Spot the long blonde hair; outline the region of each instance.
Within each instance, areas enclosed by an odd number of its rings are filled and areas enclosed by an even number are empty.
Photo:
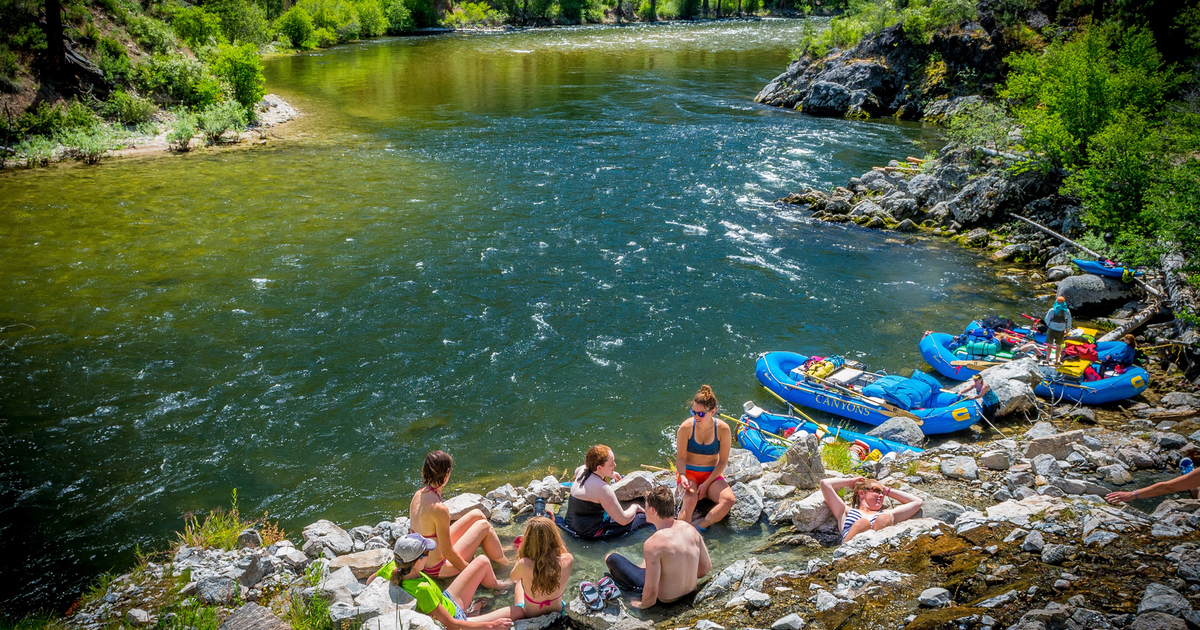
[[[545,517],[533,517],[526,523],[522,542],[517,555],[518,559],[525,558],[531,560],[533,567],[533,575],[531,590],[543,594],[558,591],[562,571],[560,557],[567,550],[555,524]]]

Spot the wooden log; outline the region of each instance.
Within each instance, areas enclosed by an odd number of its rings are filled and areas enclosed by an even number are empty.
[[[1055,237],[1072,246],[1088,254],[1097,259],[1103,258],[1100,254],[1083,246],[1076,242],[1027,218],[1010,212],[1010,216],[1027,223],[1032,226],[1041,231]],[[1139,278],[1134,277],[1134,281],[1153,296],[1160,299],[1164,297],[1161,292],[1155,289]]]
[[[906,157],[906,162],[918,165],[923,164],[926,160],[918,158],[911,156]]]
[[[1172,249],[1159,258],[1165,275],[1164,284],[1166,288],[1170,307],[1176,316],[1175,323],[1176,337],[1186,345],[1193,345],[1200,341],[1200,336],[1192,324],[1178,316],[1182,313],[1195,313],[1195,297],[1189,284],[1183,274],[1179,271],[1185,264],[1184,257],[1176,250]]]
[[[1096,341],[1101,342],[1120,340],[1126,334],[1136,329],[1154,316],[1159,311],[1160,305],[1159,300],[1154,299],[1145,307],[1136,313],[1129,321],[1107,333]]]
[[[1152,420],[1170,420],[1187,418],[1195,416],[1199,413],[1197,410],[1189,408],[1182,408],[1184,409],[1168,410],[1152,413],[1147,417]]]

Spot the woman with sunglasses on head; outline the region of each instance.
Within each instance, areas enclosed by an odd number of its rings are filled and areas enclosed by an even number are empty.
[[[678,518],[695,526],[702,531],[727,516],[735,501],[734,493],[722,475],[728,461],[732,438],[732,433],[727,423],[716,418],[718,401],[710,385],[702,385],[693,398],[690,405],[691,417],[681,424],[677,432],[677,484],[685,491]],[[693,523],[693,516],[698,501],[707,498],[717,504],[702,518]]]
[[[568,499],[566,514],[561,523],[568,532],[579,538],[608,538],[623,535],[647,523],[641,505],[622,506],[614,491],[605,478],[620,480],[621,476],[615,471],[616,466],[615,453],[606,445],[596,444],[587,451],[584,465],[577,468]]]
[[[839,525],[844,544],[863,531],[878,530],[896,524],[913,516],[921,509],[923,502],[920,498],[905,492],[885,486],[879,482],[861,477],[849,477],[836,479],[824,479],[819,483],[824,498]],[[847,506],[836,491],[848,487],[851,506]],[[902,504],[889,510],[882,509],[887,498],[894,499]]]
[[[451,524],[450,512],[442,500],[442,490],[448,482],[454,459],[448,454],[440,450],[428,453],[422,468],[423,487],[415,493],[410,503],[411,527],[413,531],[440,544],[431,553],[424,572],[435,578],[447,578],[466,570],[471,559],[481,547],[488,559],[502,566],[510,564],[504,555],[502,545],[492,525],[479,509],[472,510]]]

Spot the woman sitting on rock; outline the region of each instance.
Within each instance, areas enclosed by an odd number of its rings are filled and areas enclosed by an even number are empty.
[[[393,548],[394,559],[386,564],[369,580],[368,585],[378,577],[389,580],[400,587],[415,598],[417,611],[433,618],[448,630],[484,629],[489,630],[505,630],[511,627],[515,612],[519,613],[519,609],[508,607],[477,617],[468,618],[468,608],[479,586],[500,591],[511,584],[498,580],[488,559],[482,556],[474,558],[446,590],[442,590],[425,570],[429,555],[439,547],[435,541],[414,533],[398,539]],[[480,600],[476,605],[481,606],[484,600]]]
[[[536,617],[548,614],[564,612],[565,606],[562,597],[567,585],[573,566],[574,558],[567,550],[555,524],[547,518],[533,516],[526,524],[518,549],[517,561],[509,577],[516,587],[516,606],[522,613],[514,619]]]
[[[616,466],[615,454],[608,446],[596,444],[587,451],[584,465],[577,468],[568,499],[566,514],[561,523],[568,532],[579,538],[608,538],[623,535],[645,524],[645,516],[640,504],[623,508],[613,489],[604,479],[611,477],[619,481],[620,475],[614,471]]]
[[[911,517],[920,510],[923,502],[920,498],[905,492],[885,486],[879,482],[861,477],[825,479],[820,482],[822,495],[838,523],[844,544],[863,531],[878,530],[901,522]],[[842,488],[851,488],[850,496],[851,507],[847,507],[836,491]],[[883,510],[884,500],[890,497],[900,502],[900,505],[889,510]]]
[[[678,486],[685,491],[678,518],[693,525],[702,532],[708,527],[726,517],[735,503],[734,493],[722,474],[727,465],[732,441],[731,431],[727,423],[715,417],[719,403],[710,385],[702,385],[693,398],[690,405],[691,417],[683,422],[677,430],[677,446],[676,465]],[[703,518],[694,520],[694,512],[699,501],[706,498],[717,504]]]
[[[442,500],[442,490],[448,482],[454,459],[448,454],[439,450],[428,454],[422,468],[422,476],[424,487],[415,493],[410,503],[411,527],[413,531],[440,544],[430,552],[424,572],[435,578],[447,578],[467,569],[469,561],[481,546],[490,560],[502,566],[508,566],[499,538],[491,524],[479,509],[472,510],[451,524],[450,513]]]
[[[994,420],[996,411],[999,407],[999,399],[988,384],[984,380],[981,374],[976,373],[970,381],[959,388],[959,395],[965,399],[974,399],[979,401],[982,415],[989,421]]]

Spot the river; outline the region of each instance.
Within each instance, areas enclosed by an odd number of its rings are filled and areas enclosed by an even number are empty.
[[[592,27],[380,40],[267,61],[267,87],[308,114],[290,128],[291,138],[261,147],[0,174],[0,411],[4,465],[0,478],[0,546],[5,604],[12,610],[67,605],[98,572],[128,567],[135,547],[165,549],[185,513],[225,505],[236,487],[244,517],[269,511],[297,541],[300,527],[321,517],[349,526],[390,519],[406,508],[426,452],[440,447],[456,456],[452,490],[481,490],[575,467],[591,443],[612,445],[623,470],[668,463],[674,450],[668,439],[699,384],[711,383],[728,411],[749,399],[770,406],[752,373],[756,354],[774,348],[865,357],[873,368],[904,371],[923,365],[915,344],[925,329],[953,330],[983,311],[1013,312],[1033,301],[1030,292],[954,245],[926,240],[906,246],[889,233],[808,222],[804,214],[773,206],[773,199],[806,186],[828,188],[870,168],[933,147],[936,131],[913,124],[814,118],[753,104],[753,95],[786,66],[802,22],[768,21]],[[751,536],[716,527],[710,538],[718,568],[758,545]],[[581,565],[596,578],[602,548]]]

